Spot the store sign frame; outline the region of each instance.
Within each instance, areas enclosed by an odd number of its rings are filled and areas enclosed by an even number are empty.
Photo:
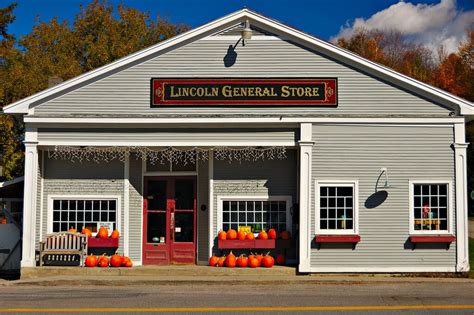
[[[151,108],[167,106],[291,106],[337,106],[338,96],[338,89],[337,78],[253,78],[249,79],[209,78],[189,78],[183,79],[151,78]]]

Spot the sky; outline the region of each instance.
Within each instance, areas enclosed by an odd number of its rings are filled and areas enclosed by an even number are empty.
[[[245,7],[325,40],[334,40],[339,37],[349,37],[358,26],[370,29],[379,28],[399,31],[414,41],[435,50],[442,44],[448,52],[455,51],[460,41],[465,38],[465,29],[470,26],[474,28],[474,0],[408,0],[401,2],[394,0],[229,0],[108,0],[115,6],[120,4],[150,13],[151,17],[161,16],[174,23],[183,23],[192,27],[196,27]],[[15,11],[16,20],[9,28],[9,32],[19,37],[29,33],[36,20],[48,21],[54,17],[72,22],[81,4],[86,5],[92,1],[86,0],[0,0],[0,8],[17,1],[18,5]]]

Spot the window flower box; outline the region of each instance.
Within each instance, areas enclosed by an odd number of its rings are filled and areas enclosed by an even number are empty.
[[[275,248],[275,243],[276,243],[274,239],[264,240],[258,239],[254,239],[256,240],[218,240],[218,248],[221,249],[245,249],[262,248],[271,249]]]
[[[315,240],[316,243],[356,243],[360,242],[361,239],[359,235],[316,235]]]
[[[119,246],[119,239],[110,239],[112,238],[102,239],[93,237],[89,237],[88,240],[88,254],[103,255],[101,254],[111,255],[115,254]]]

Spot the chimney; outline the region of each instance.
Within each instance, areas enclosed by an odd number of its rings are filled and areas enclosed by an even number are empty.
[[[52,76],[48,78],[48,88],[52,87],[59,84],[63,82],[63,79],[61,77],[57,76]]]

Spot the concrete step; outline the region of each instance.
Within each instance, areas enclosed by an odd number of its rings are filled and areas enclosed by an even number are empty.
[[[92,276],[117,277],[121,276],[134,277],[143,277],[147,276],[154,277],[164,277],[171,276],[178,277],[182,276],[191,277],[195,276],[208,277],[222,277],[245,276],[255,277],[276,276],[292,276],[296,275],[297,271],[295,267],[283,266],[275,266],[271,268],[222,268],[206,266],[188,265],[169,265],[167,266],[141,266],[130,268],[100,268],[96,267],[92,268],[72,267],[48,267],[22,268],[21,273],[21,279],[40,278],[58,276]]]

